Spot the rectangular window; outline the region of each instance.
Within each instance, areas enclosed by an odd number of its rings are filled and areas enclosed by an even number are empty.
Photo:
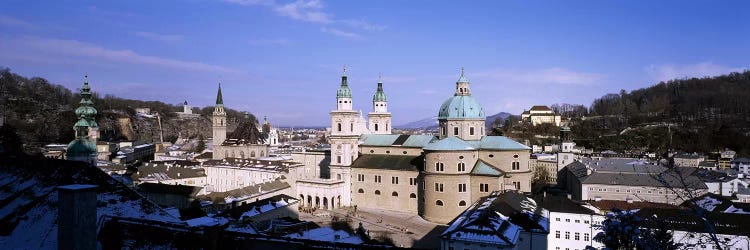
[[[474,127],[470,127],[470,135],[474,135]]]
[[[435,191],[438,192],[443,192],[443,184],[441,183],[435,183]]]
[[[584,237],[583,240],[585,241],[589,241],[590,239],[590,238],[588,233],[584,233]]]
[[[365,178],[365,175],[363,174],[358,174],[358,181],[363,182],[364,182]]]
[[[467,185],[466,187],[467,184],[463,183],[459,184],[458,185],[458,192],[462,193],[467,191],[467,187],[466,189]]]
[[[515,182],[514,180],[513,184],[516,190],[520,190],[521,188],[521,183],[519,182]]]
[[[565,219],[566,222],[570,222],[570,219]]]
[[[398,184],[398,177],[394,176],[392,178],[392,184]]]
[[[341,161],[341,156],[337,156],[337,163],[339,163],[340,165]]]
[[[375,176],[375,183],[381,183],[382,181],[382,176],[376,175]]]
[[[581,233],[575,232],[574,236],[574,240],[580,240],[580,234]]]
[[[435,171],[438,172],[443,172],[444,170],[444,164],[439,162],[436,162],[435,165]]]
[[[454,127],[454,135],[457,136],[458,136],[459,132],[459,131],[458,127]]]
[[[570,239],[570,232],[566,231],[565,234],[565,239],[568,240]]]
[[[480,192],[489,192],[489,188],[488,184],[484,183],[480,183]]]
[[[415,186],[413,185],[417,185],[416,178],[409,178],[410,185]]]
[[[512,162],[512,170],[520,170],[520,163],[518,162]]]
[[[559,239],[560,237],[560,231],[556,231],[555,234],[555,238]]]

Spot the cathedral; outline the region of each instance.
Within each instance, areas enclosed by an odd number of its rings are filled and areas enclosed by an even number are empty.
[[[485,129],[485,110],[471,95],[470,83],[462,71],[456,84],[453,96],[447,99],[438,110],[439,135],[400,135],[391,133],[391,118],[381,79],[372,100],[373,111],[368,114],[369,126],[360,126],[365,123],[360,112],[353,110],[353,100],[345,69],[336,97],[336,109],[330,112],[331,126],[330,180],[322,182],[297,181],[297,194],[306,206],[318,206],[317,197],[330,197],[331,204],[374,208],[412,213],[436,223],[447,223],[481,197],[489,195],[493,191],[515,190],[523,192],[531,192],[532,170],[530,166],[530,148],[504,136],[487,136]]]

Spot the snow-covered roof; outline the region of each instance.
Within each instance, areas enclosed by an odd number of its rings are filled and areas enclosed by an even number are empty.
[[[517,244],[519,235],[522,231],[547,234],[549,230],[549,211],[537,206],[535,201],[519,193],[512,192],[502,193],[495,192],[489,196],[481,198],[451,222],[446,230],[441,234],[440,238],[476,243],[486,243],[504,246],[513,246]]]

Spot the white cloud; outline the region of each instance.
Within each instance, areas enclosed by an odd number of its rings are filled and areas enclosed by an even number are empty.
[[[35,25],[34,25],[30,23],[13,17],[2,15],[0,15],[0,26],[14,27],[17,28],[30,29],[35,28]]]
[[[338,22],[343,23],[352,27],[367,30],[376,31],[380,31],[386,29],[387,26],[381,25],[372,24],[363,19],[359,19],[361,20],[338,20]]]
[[[15,40],[13,48],[27,50],[31,53],[34,52],[39,53],[38,57],[44,57],[52,59],[57,59],[71,57],[93,59],[105,61],[145,65],[186,70],[213,71],[218,72],[236,73],[241,71],[227,67],[203,63],[158,57],[139,54],[131,50],[117,50],[105,48],[94,44],[73,40],[69,40],[42,38],[26,38]]]
[[[263,5],[271,5],[275,2],[272,0],[224,0],[227,2],[242,5],[246,6]]]
[[[136,31],[138,32],[133,32],[134,35],[151,40],[161,42],[173,42],[182,40],[183,36],[182,35],[168,34],[161,34],[152,32],[142,31]]]
[[[256,40],[251,40],[248,42],[252,45],[260,46],[269,45],[288,45],[292,43],[287,39],[254,39]]]
[[[694,77],[700,77],[715,76],[725,74],[732,72],[740,72],[748,68],[731,67],[715,64],[711,62],[701,62],[703,63],[678,65],[673,64],[653,65],[650,66],[646,69],[648,73],[654,80],[661,81],[667,81],[672,79],[676,79]]]
[[[539,69],[496,69],[470,74],[479,77],[485,77],[494,80],[513,83],[536,84],[552,84],[575,85],[588,85],[595,84],[606,76],[602,74],[579,72],[572,71],[564,68],[552,67],[553,68]]]
[[[226,2],[245,6],[264,6],[270,8],[279,15],[285,17],[295,20],[300,21],[325,25],[345,25],[358,30],[375,31],[381,31],[387,28],[383,25],[373,24],[364,19],[334,19],[334,15],[326,11],[322,0],[298,0],[284,4],[279,4],[272,0],[225,0]],[[324,28],[320,31],[338,36],[358,39],[362,36],[356,33],[343,31],[339,28]]]
[[[327,24],[332,22],[331,15],[323,11],[323,3],[318,0],[296,0],[298,1],[277,6],[274,9],[277,13],[283,16],[296,20],[308,22],[317,23]]]
[[[335,35],[336,36],[343,37],[351,39],[360,39],[362,38],[359,34],[351,32],[344,31],[334,28],[326,28],[324,27],[320,29],[323,32]]]

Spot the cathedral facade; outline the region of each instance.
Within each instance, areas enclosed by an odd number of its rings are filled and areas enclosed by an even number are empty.
[[[387,100],[380,81],[373,99],[373,111],[369,117],[370,125],[364,134],[356,131],[350,121],[359,114],[351,109],[352,98],[345,74],[342,78],[342,83],[337,93],[337,110],[332,111],[331,153],[332,157],[331,171],[342,175],[349,183],[352,206],[376,208],[417,214],[427,220],[438,223],[447,223],[479,198],[488,195],[493,191],[516,190],[523,192],[531,192],[530,148],[505,136],[487,136],[485,129],[486,116],[482,106],[471,95],[470,83],[462,71],[453,95],[444,102],[438,111],[439,135],[395,135],[390,133],[391,117],[387,110]]]

